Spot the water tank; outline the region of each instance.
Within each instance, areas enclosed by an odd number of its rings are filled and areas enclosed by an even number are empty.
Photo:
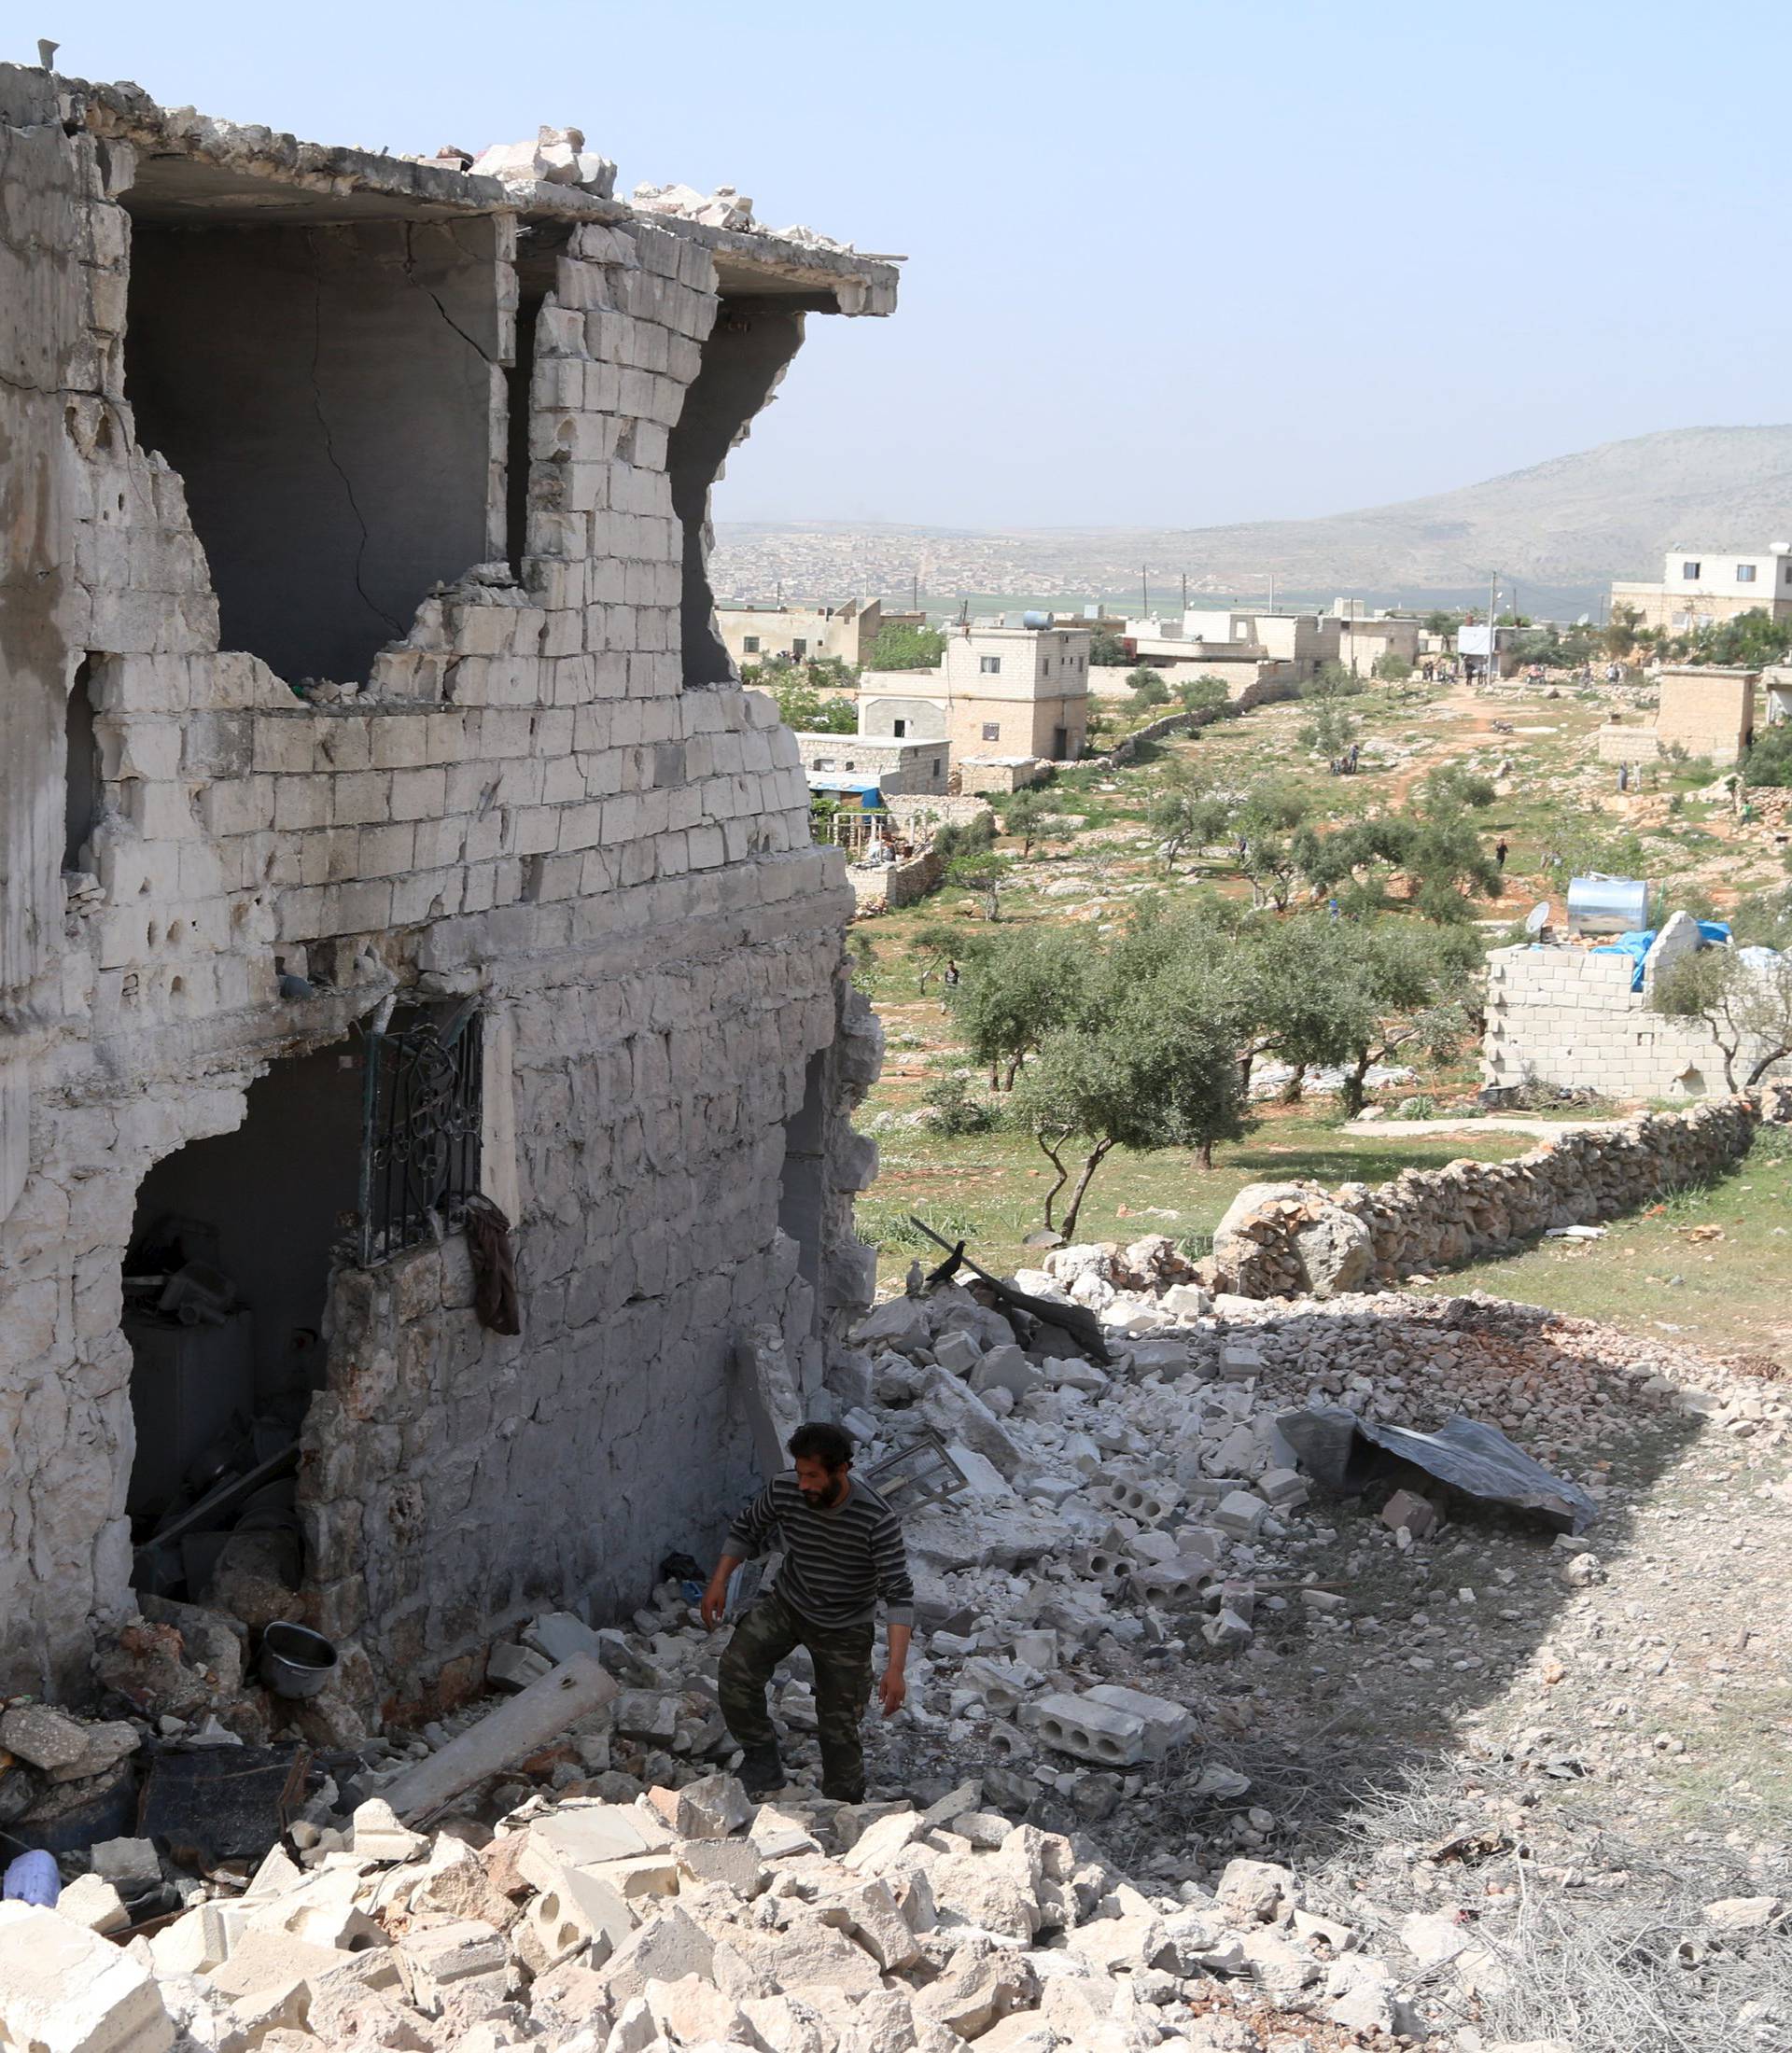
[[[1048,629],[1052,624],[1052,616],[1047,612],[1029,608],[1022,614],[1022,627],[1030,630],[1040,630]]]
[[[1595,874],[1572,878],[1568,890],[1569,930],[1579,933],[1625,933],[1647,929],[1649,887],[1646,882]]]

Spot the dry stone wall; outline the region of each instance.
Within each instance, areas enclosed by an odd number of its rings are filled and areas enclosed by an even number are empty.
[[[1736,1096],[1680,1113],[1646,1115],[1612,1129],[1574,1130],[1507,1163],[1459,1160],[1439,1170],[1412,1170],[1377,1188],[1351,1182],[1329,1194],[1317,1184],[1246,1187],[1214,1234],[1213,1261],[1219,1288],[1251,1298],[1333,1292],[1433,1272],[1516,1247],[1550,1228],[1608,1220],[1730,1166],[1748,1151],[1764,1101]],[[1792,1118],[1792,1095],[1776,1088],[1766,1096],[1767,1117]]]
[[[715,328],[722,283],[779,286],[794,252],[553,189],[562,250],[535,323],[522,561],[482,565],[432,594],[365,677],[308,705],[256,657],[218,648],[217,602],[178,474],[137,440],[122,371],[137,148],[282,181],[286,198],[356,189],[496,221],[495,347],[509,350],[518,194],[484,180],[162,114],[138,94],[1,66],[0,394],[26,463],[8,466],[5,613],[0,1106],[0,1689],[80,1689],[96,1629],[130,1614],[131,1535],[123,1502],[135,1444],[119,1278],[145,1173],[188,1143],[242,1126],[250,1085],[287,1054],[356,1043],[392,996],[471,998],[486,1016],[486,1187],[514,1212],[524,1334],[511,1340],[476,1324],[455,1241],[367,1273],[339,1267],[324,1312],[328,1369],[305,1425],[300,1498],[313,1555],[302,1606],[329,1630],[361,1639],[385,1687],[427,1690],[528,1594],[626,1608],[669,1547],[706,1549],[749,1453],[729,1363],[741,1331],[772,1327],[814,1385],[843,1318],[870,1296],[870,1260],[850,1235],[850,1200],[875,1159],[847,1123],[878,1057],[840,972],[850,899],[836,853],[810,845],[805,782],[771,703],[731,683],[686,689],[679,632],[692,525],[675,515],[667,446]],[[90,692],[103,775],[80,877],[62,878],[64,714],[76,688]],[[830,253],[802,253],[803,303],[886,311],[893,274]],[[805,1242],[778,1228],[792,1129],[805,1126]]]

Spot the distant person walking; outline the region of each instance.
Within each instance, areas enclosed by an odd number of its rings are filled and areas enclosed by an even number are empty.
[[[1505,867],[1508,852],[1508,844],[1503,836],[1497,841],[1494,853],[1498,867],[1503,872]]]

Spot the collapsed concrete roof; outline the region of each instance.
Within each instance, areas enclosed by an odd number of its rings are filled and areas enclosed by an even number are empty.
[[[259,124],[238,124],[183,107],[166,108],[133,82],[101,83],[40,73],[63,121],[134,147],[142,160],[125,205],[134,217],[172,225],[229,220],[329,222],[395,216],[413,219],[501,214],[525,220],[614,222],[644,217],[711,250],[721,289],[799,299],[847,314],[887,314],[894,306],[897,274],[892,263],[816,242],[780,237],[761,230],[716,227],[654,207],[637,207],[571,183],[510,181],[358,147],[316,144]]]

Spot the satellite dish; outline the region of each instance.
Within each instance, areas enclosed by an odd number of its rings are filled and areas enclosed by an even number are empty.
[[[1549,922],[1551,910],[1550,901],[1543,901],[1534,905],[1525,917],[1524,928],[1527,934],[1535,938]]]

